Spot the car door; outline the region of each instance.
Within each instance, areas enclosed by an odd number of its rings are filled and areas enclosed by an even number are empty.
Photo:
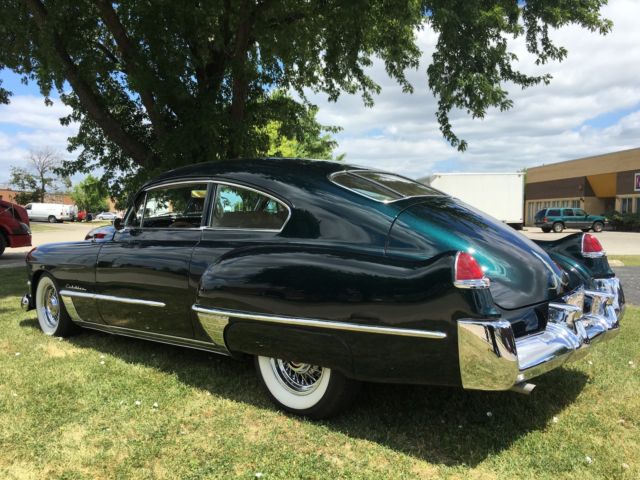
[[[193,331],[189,313],[196,294],[189,286],[188,275],[193,249],[201,240],[203,218],[208,218],[206,214],[208,193],[211,187],[209,182],[190,181],[158,185],[149,188],[139,195],[125,218],[124,228],[115,233],[113,241],[104,244],[98,258],[96,273],[96,284],[98,309],[104,322],[112,326],[177,337],[193,338]]]
[[[216,272],[216,264],[222,256],[247,255],[255,248],[268,248],[275,245],[281,245],[283,240],[278,236],[291,216],[291,210],[285,201],[253,187],[222,181],[217,183],[215,194],[211,203],[210,219],[203,231],[202,241],[195,247],[190,269],[191,288],[197,292],[204,272],[215,278]],[[194,323],[195,339],[205,341],[215,341],[222,333],[219,323],[214,322],[208,326],[199,321],[194,314]],[[224,304],[217,307],[242,309],[242,306]]]
[[[582,229],[591,227],[591,222],[588,215],[584,210],[580,209],[575,209],[574,212],[576,216],[576,221],[577,227],[575,228],[579,228]]]
[[[577,224],[576,218],[575,218],[573,209],[569,208],[566,208],[562,210],[562,214],[564,225],[565,223],[565,228],[580,228]]]

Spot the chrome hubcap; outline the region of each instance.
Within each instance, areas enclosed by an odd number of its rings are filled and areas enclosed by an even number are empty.
[[[58,325],[60,310],[59,299],[54,287],[48,284],[44,289],[42,306],[43,312],[43,319],[49,328],[54,328]]]
[[[299,395],[307,395],[313,392],[319,386],[321,378],[324,375],[325,369],[321,367],[304,363],[290,362],[279,359],[271,359],[271,365],[274,373],[280,384],[293,393]]]

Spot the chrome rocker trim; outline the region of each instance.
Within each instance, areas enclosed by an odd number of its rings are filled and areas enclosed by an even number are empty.
[[[466,319],[458,321],[458,343],[461,381],[464,388],[483,390],[507,390],[558,367],[567,362],[578,360],[586,355],[593,344],[612,338],[619,333],[619,324],[624,312],[624,295],[617,278],[595,280],[596,290],[578,290],[563,298],[564,303],[555,302],[549,303],[549,318],[545,331],[515,339],[510,322],[503,320],[482,320]]]
[[[235,319],[247,320],[295,326],[302,326],[316,328],[390,335],[435,339],[444,339],[448,336],[444,332],[390,327],[375,326],[327,320],[322,320],[256,313],[250,313],[232,310],[205,307],[196,304],[191,307],[199,316],[207,317],[216,321],[220,325],[232,318]],[[215,336],[222,338],[222,333],[216,332],[212,339],[215,343]],[[203,324],[203,326],[208,333],[207,327]]]
[[[193,339],[137,330],[121,327],[74,320],[75,323],[84,328],[95,330],[111,334],[133,338],[152,341],[171,345],[190,348],[225,355],[230,355],[226,349],[212,343]]]

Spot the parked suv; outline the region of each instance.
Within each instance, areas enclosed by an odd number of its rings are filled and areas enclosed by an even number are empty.
[[[595,232],[601,232],[607,222],[605,216],[587,214],[583,209],[575,208],[548,208],[539,211],[535,216],[535,225],[541,228],[543,232],[547,233],[552,230],[557,233],[561,232],[566,228],[572,228],[579,229],[587,233],[591,228]]]

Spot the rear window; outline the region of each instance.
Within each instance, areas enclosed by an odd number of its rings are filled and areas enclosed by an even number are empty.
[[[401,176],[381,172],[365,171],[347,171],[334,174],[331,178],[336,184],[360,194],[378,201],[387,202],[409,197],[420,196],[432,196],[436,195],[440,196],[444,195],[442,192]]]

